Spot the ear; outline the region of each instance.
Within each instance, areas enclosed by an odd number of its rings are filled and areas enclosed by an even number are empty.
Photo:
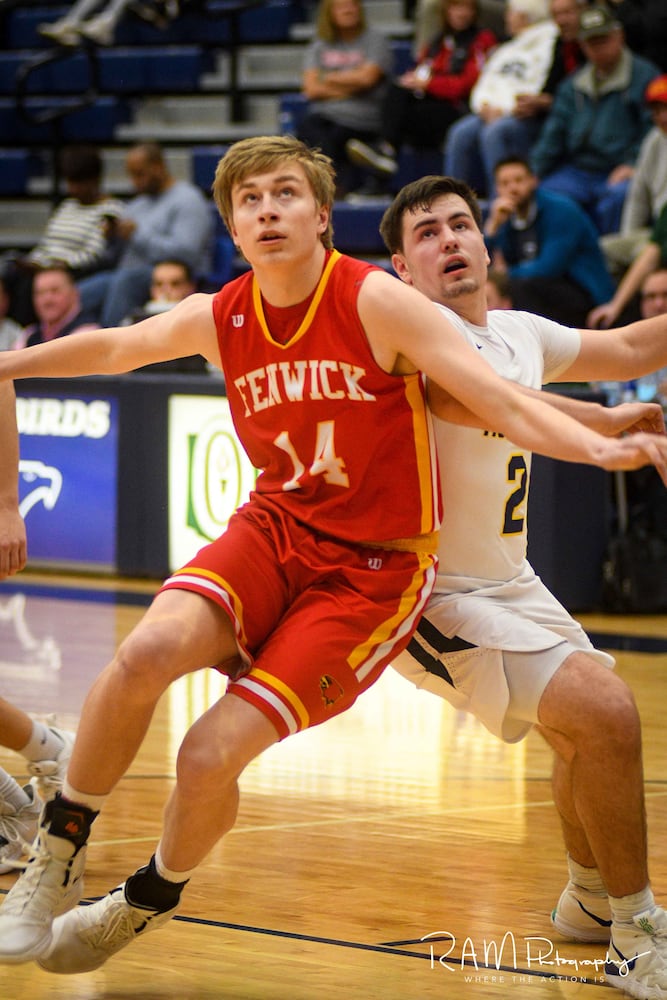
[[[317,230],[320,235],[325,232],[329,224],[331,211],[330,206],[323,205],[318,208],[318,221]]]
[[[395,253],[391,257],[391,262],[395,272],[402,281],[411,286],[413,283],[405,258],[401,254]]]

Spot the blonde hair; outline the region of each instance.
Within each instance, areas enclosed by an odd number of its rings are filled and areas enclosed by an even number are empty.
[[[334,22],[333,13],[333,7],[336,0],[321,0],[316,19],[316,35],[320,40],[331,43],[336,41],[338,37],[338,29]],[[358,33],[360,34],[365,30],[367,25],[365,13],[362,4],[361,0],[355,0],[359,11]]]
[[[318,207],[332,208],[335,194],[335,171],[331,160],[318,149],[313,149],[294,137],[286,135],[253,137],[241,140],[233,144],[218,163],[212,188],[215,203],[227,228],[231,233],[233,226],[232,195],[234,187],[252,175],[267,173],[283,162],[297,162],[303,169]],[[319,238],[328,250],[333,247],[333,228],[330,214],[328,226]]]

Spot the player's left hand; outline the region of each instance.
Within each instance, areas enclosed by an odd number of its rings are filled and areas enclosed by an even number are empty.
[[[629,402],[610,407],[605,409],[605,418],[607,422],[607,428],[605,432],[610,436],[616,436],[622,433],[631,433],[644,432],[662,435],[666,434],[664,413],[661,405],[657,403]]]
[[[0,580],[5,578],[23,569],[26,563],[27,555],[26,536],[24,523],[18,512],[6,512],[0,512]]]

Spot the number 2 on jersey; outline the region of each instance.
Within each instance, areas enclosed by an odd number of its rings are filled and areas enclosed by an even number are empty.
[[[511,493],[506,501],[504,517],[503,534],[518,534],[524,530],[525,522],[525,512],[520,510],[526,498],[528,480],[526,463],[524,456],[519,454],[511,457],[508,463],[507,478],[509,483],[517,483],[516,487]]]

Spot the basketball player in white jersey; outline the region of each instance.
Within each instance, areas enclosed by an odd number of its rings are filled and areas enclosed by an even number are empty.
[[[605,973],[610,983],[640,998],[666,997],[667,992],[667,913],[655,904],[648,876],[640,721],[630,689],[612,670],[613,658],[594,648],[583,630],[543,585],[526,559],[526,510],[531,454],[471,417],[468,428],[444,421],[456,404],[431,385],[437,446],[441,461],[444,519],[440,537],[438,579],[417,633],[393,665],[406,678],[476,716],[495,735],[508,742],[520,741],[535,724],[554,750],[553,788],[568,853],[569,880],[551,917],[556,929],[571,940],[609,942]],[[629,378],[661,367],[667,359],[667,316],[612,331],[576,331],[534,315],[510,310],[487,311],[485,285],[488,262],[477,201],[466,185],[449,177],[427,177],[404,187],[383,217],[381,231],[397,274],[442,307],[450,321],[498,373],[537,392],[546,382]],[[659,408],[607,410],[585,404],[545,392],[552,404],[569,408],[607,434],[663,425]]]

